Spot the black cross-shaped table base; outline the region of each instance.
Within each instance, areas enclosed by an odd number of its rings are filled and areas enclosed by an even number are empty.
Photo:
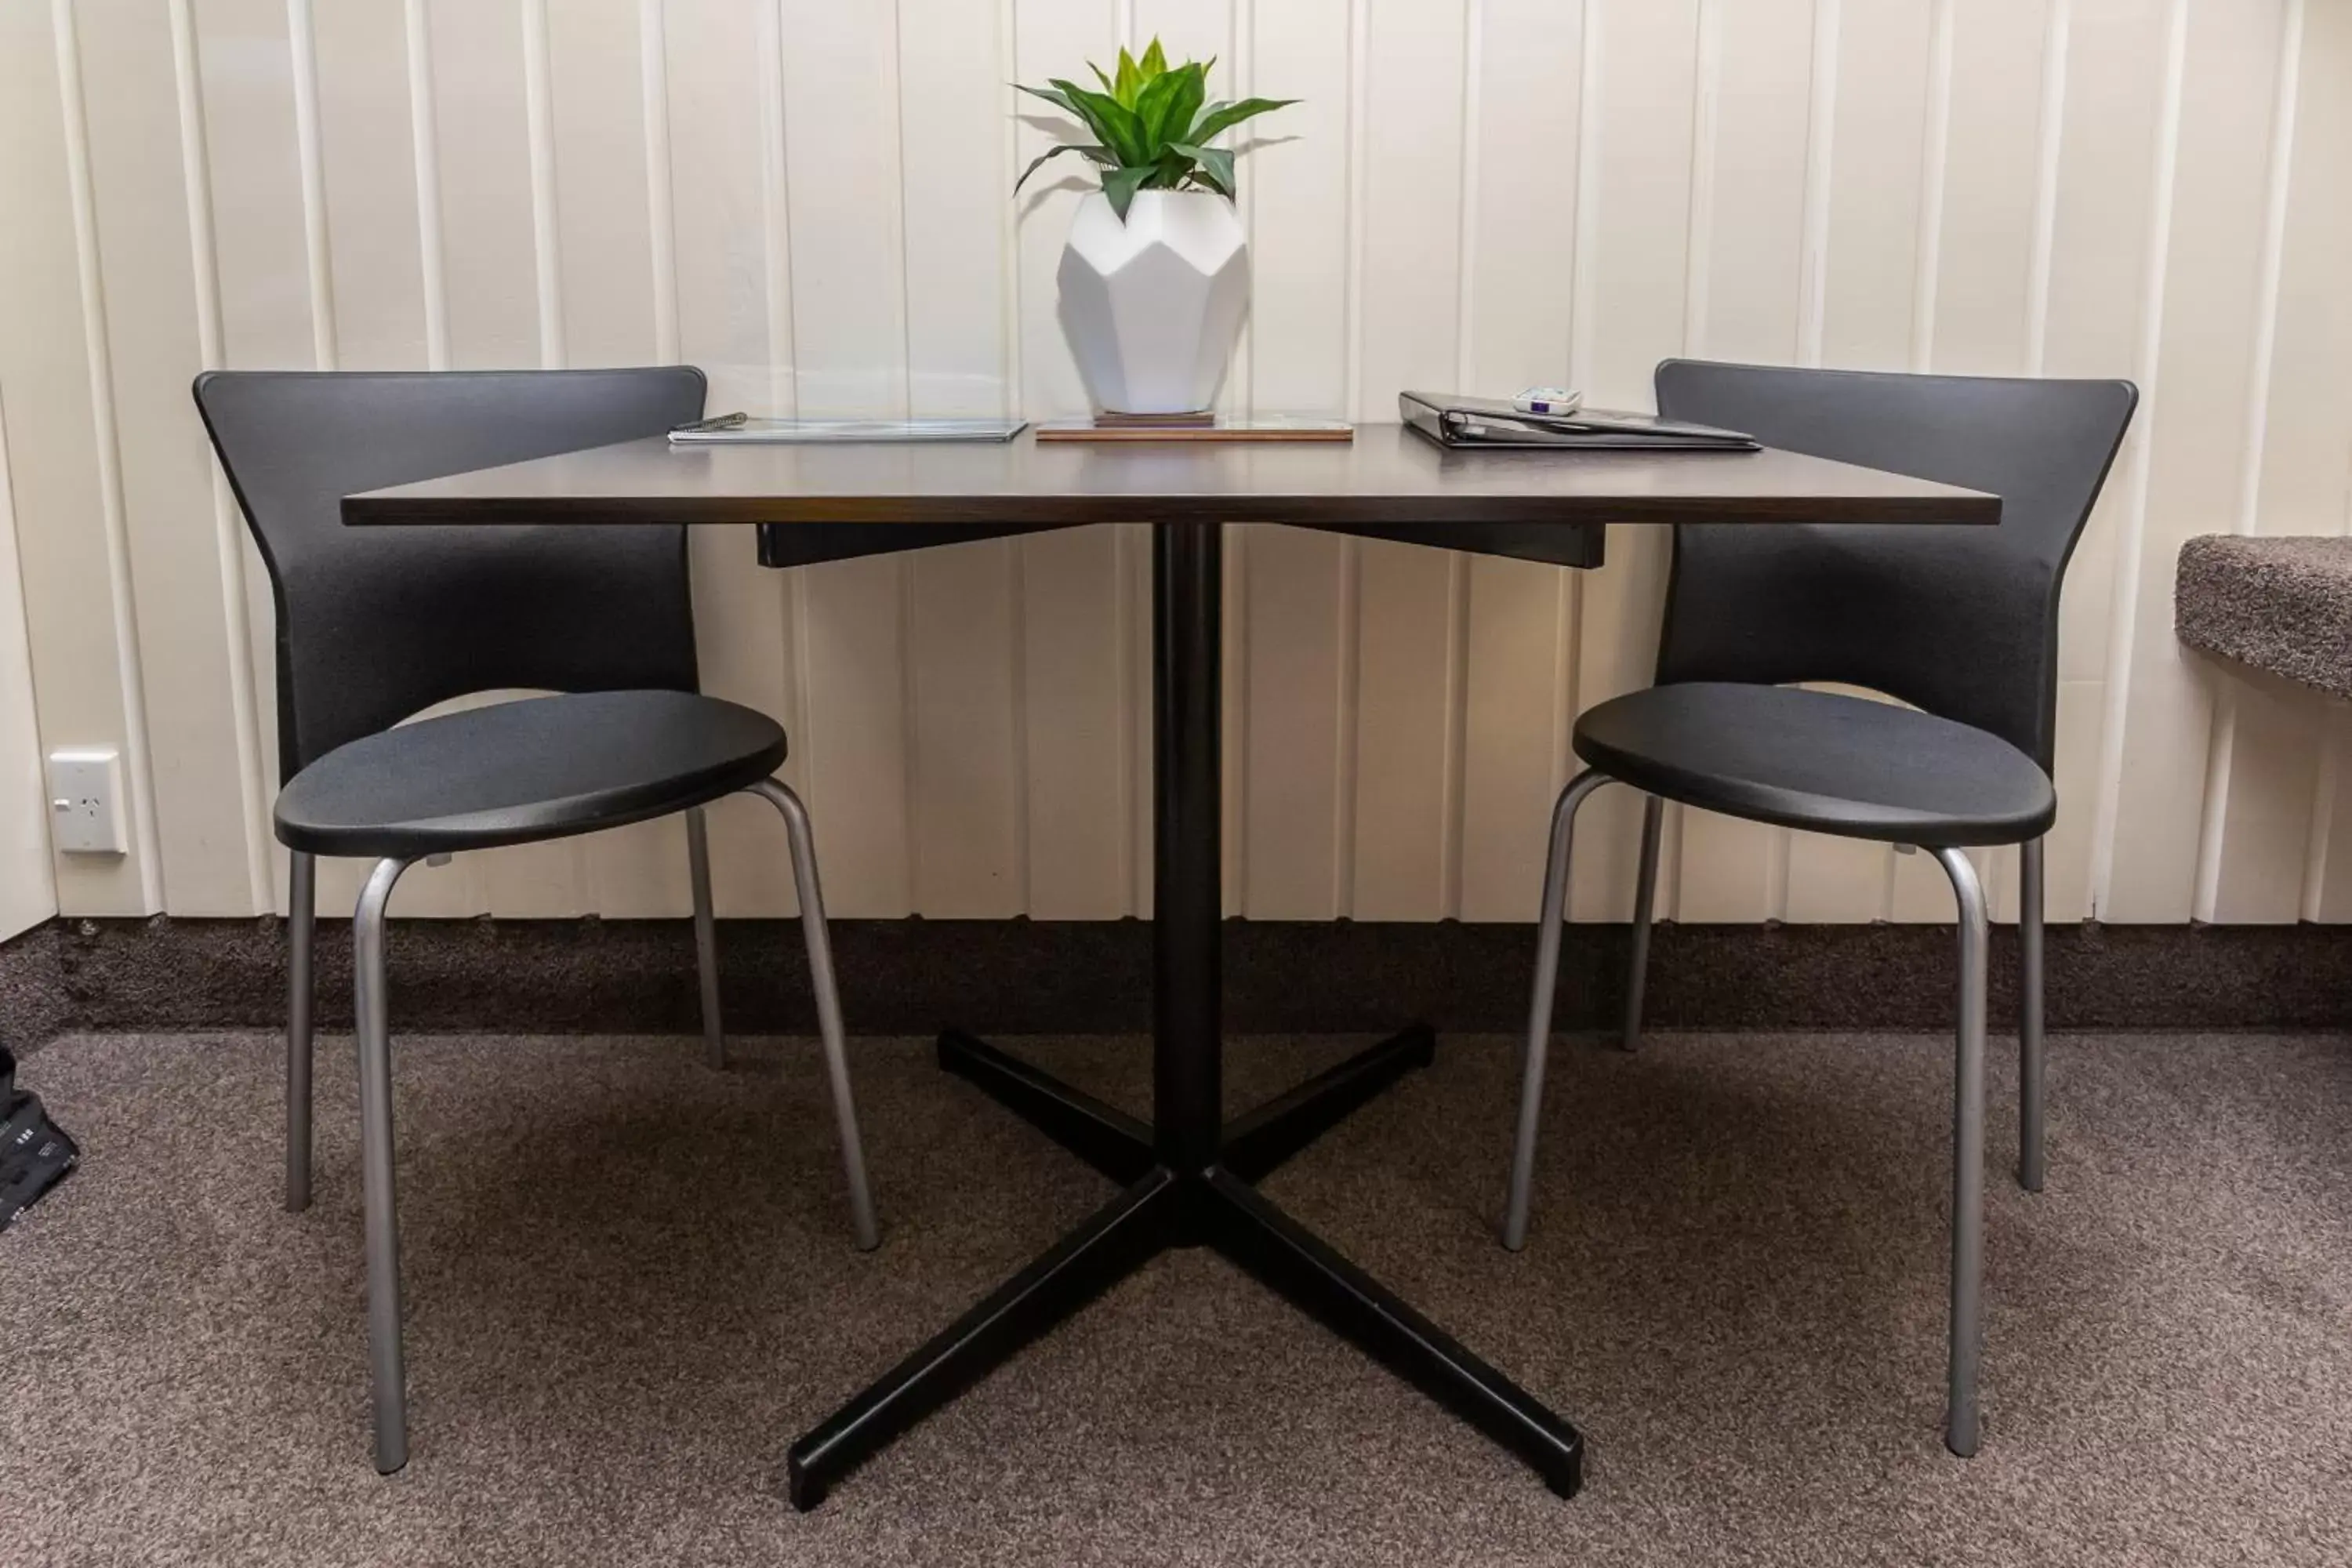
[[[1355,1056],[1225,1126],[1219,1163],[1186,1173],[1160,1162],[1146,1124],[983,1041],[951,1030],[939,1037],[940,1066],[971,1081],[1122,1186],[1119,1193],[1009,1280],[791,1447],[788,1489],[795,1508],[814,1508],[840,1476],[1118,1280],[1171,1247],[1209,1245],[1525,1459],[1563,1498],[1580,1487],[1583,1442],[1576,1429],[1445,1333],[1255,1190],[1255,1184],[1404,1073],[1433,1060],[1434,1034],[1417,1025]]]
[[[1260,1194],[1254,1184],[1400,1078],[1433,1061],[1435,1037],[1427,1026],[1412,1026],[1228,1123],[1223,1117],[1220,1020],[1219,691],[1221,537],[1215,523],[1155,525],[1155,1121],[1150,1125],[972,1036],[951,1030],[939,1037],[939,1059],[1122,1187],[1120,1192],[1062,1239],[792,1447],[788,1461],[789,1499],[800,1510],[814,1507],[843,1475],[1118,1280],[1171,1247],[1211,1246],[1524,1459],[1563,1498],[1580,1484],[1582,1438],[1573,1426],[1496,1372]]]

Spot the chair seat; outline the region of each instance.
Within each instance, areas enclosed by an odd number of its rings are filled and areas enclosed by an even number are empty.
[[[669,690],[632,690],[523,699],[402,725],[344,745],[316,760],[285,785],[275,807],[278,837],[291,849],[326,856],[412,858],[576,835],[678,812],[734,792],[772,774],[786,756],[786,734],[761,712],[717,699]]]
[[[1650,688],[1600,704],[1579,718],[1572,739],[1577,756],[1611,775],[1656,795],[1731,816],[1845,837],[1934,847],[2019,843],[2040,837],[2055,818],[2052,782],[2031,757],[1989,732],[1906,708],[1852,696],[1783,687],[1696,682]]]

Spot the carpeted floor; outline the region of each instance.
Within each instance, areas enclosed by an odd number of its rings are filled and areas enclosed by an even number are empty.
[[[410,1039],[397,1054],[415,1458],[389,1480],[368,1465],[353,1077],[346,1041],[321,1049],[319,1203],[299,1217],[278,1208],[278,1047],[264,1037],[68,1037],[31,1057],[20,1075],[85,1145],[87,1166],[0,1242],[0,1560],[9,1564],[467,1564],[2311,1563],[2352,1562],[2352,1042],[2340,1037],[2064,1037],[2055,1042],[2050,1190],[2031,1199],[2008,1181],[2014,1080],[1996,1072],[1984,1453],[1962,1463],[1940,1448],[1948,1048],[1938,1037],[1656,1037],[1637,1058],[1590,1047],[1558,1051],[1534,1241],[1516,1258],[1493,1242],[1510,1110],[1508,1043],[1466,1038],[1268,1183],[1275,1197],[1587,1430],[1587,1490],[1563,1504],[1498,1451],[1205,1251],[1167,1256],[847,1480],[817,1513],[795,1515],[778,1495],[785,1444],[1108,1194],[1106,1184],[899,1040],[854,1047],[887,1239],[872,1256],[850,1248],[817,1059],[803,1042],[740,1042],[736,1069],[710,1074],[692,1039]],[[1135,1041],[1024,1042],[1041,1061],[1140,1110],[1149,1062]],[[1236,1046],[1227,1076],[1237,1106],[1334,1058],[1356,1042],[1310,1039]]]

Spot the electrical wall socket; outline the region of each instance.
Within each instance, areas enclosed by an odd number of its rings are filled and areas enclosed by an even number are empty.
[[[47,757],[52,841],[58,852],[79,854],[123,854],[128,847],[122,811],[122,779],[119,753],[111,749],[55,751]]]

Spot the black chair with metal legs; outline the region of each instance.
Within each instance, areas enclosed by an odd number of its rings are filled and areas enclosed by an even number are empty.
[[[1624,782],[1646,794],[1623,1040],[1629,1049],[1638,1036],[1664,801],[1798,829],[1929,849],[1950,878],[1958,908],[1958,967],[1947,1446],[1965,1458],[1978,1449],[1988,912],[1968,847],[2017,845],[2021,854],[2021,1184],[2042,1187],[2042,837],[2053,822],[2059,593],[2067,560],[2108,471],[2137,399],[2130,383],[1921,376],[1666,361],[1656,371],[1657,406],[1665,416],[1750,432],[1766,445],[1991,492],[2004,498],[1999,527],[1678,525],[1654,686],[1598,705],[1578,718],[1572,745],[1587,767],[1561,793],[1553,814],[1504,1240],[1514,1250],[1526,1242],[1575,811],[1603,783]],[[1912,707],[1794,688],[1790,682],[1835,682],[1881,691]]]
[[[287,1206],[305,1209],[310,1197],[311,963],[317,856],[374,860],[356,908],[354,961],[375,1462],[387,1474],[406,1461],[406,1430],[384,958],[384,914],[396,882],[412,864],[467,850],[565,837],[678,813],[686,816],[704,1030],[712,1066],[724,1061],[704,806],[734,792],[761,795],[782,815],[790,849],[857,1246],[879,1239],[852,1098],[810,823],[801,801],[772,774],[786,754],[785,732],[765,714],[699,694],[685,532],[682,526],[345,529],[339,502],[345,494],[659,434],[701,415],[706,384],[698,369],[671,367],[604,371],[431,374],[214,373],[197,378],[194,397],[270,573],[277,609],[277,696],[282,783],[274,821],[290,854]],[[403,723],[428,707],[473,693],[516,689],[555,692]]]

